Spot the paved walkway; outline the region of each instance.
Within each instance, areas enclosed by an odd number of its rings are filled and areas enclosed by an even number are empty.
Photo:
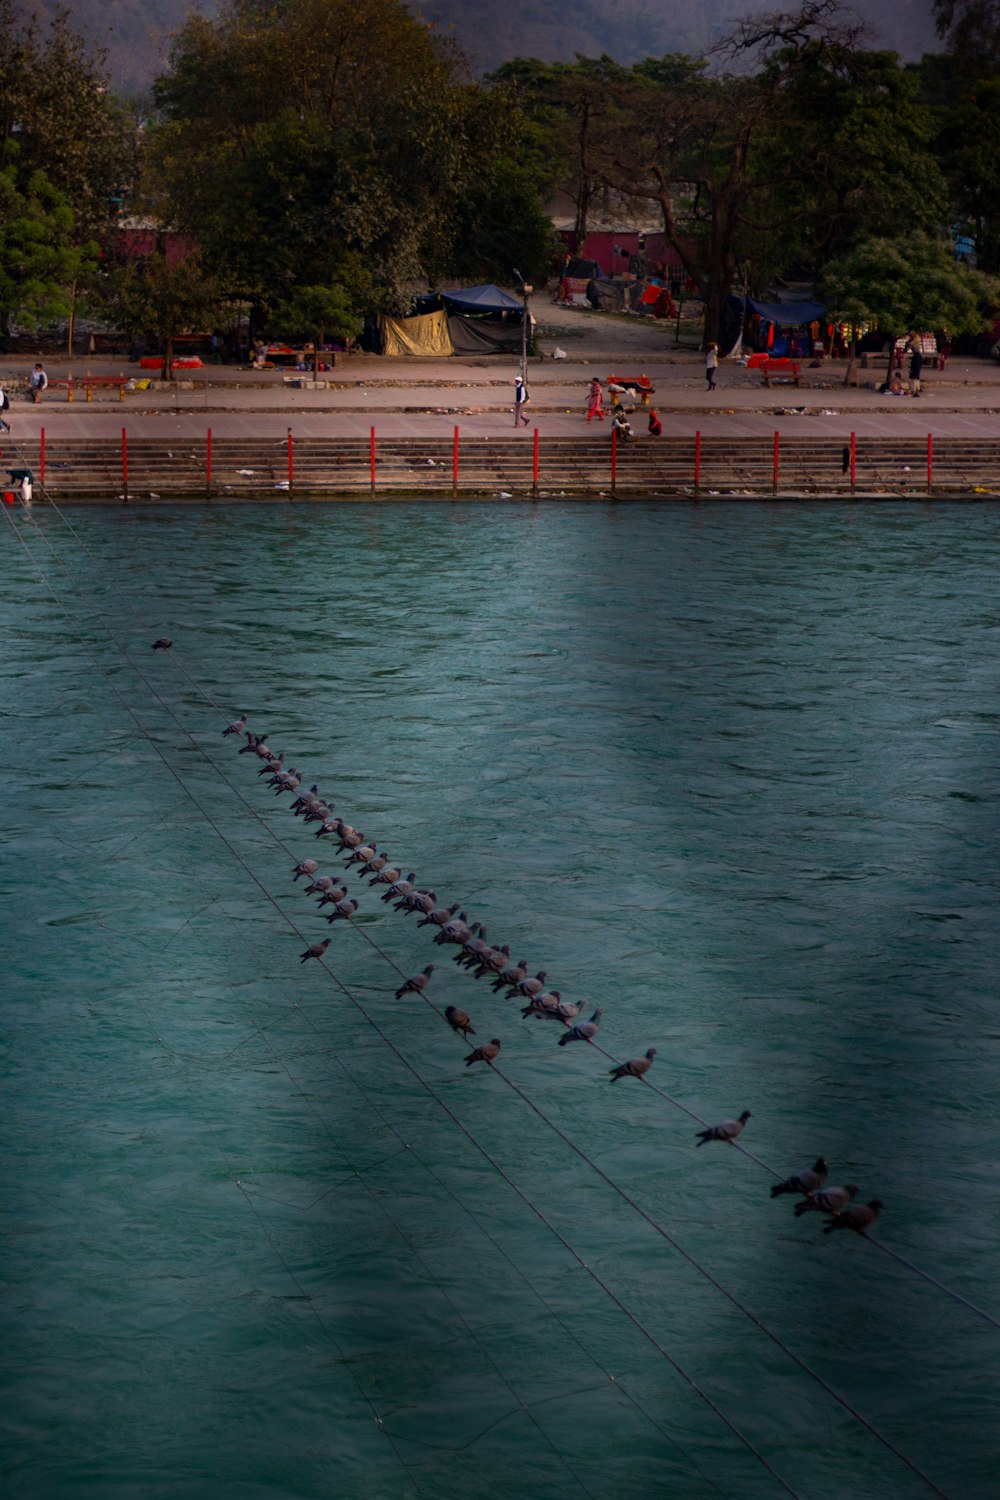
[[[706,393],[700,355],[664,349],[668,331],[660,327],[656,349],[574,352],[572,358],[529,361],[530,427],[514,432],[512,398],[516,359],[387,360],[376,356],[348,356],[327,377],[328,389],[297,389],[286,381],[287,372],[212,367],[180,375],[176,387],[128,393],[124,402],[106,393],[87,403],[79,390],[71,404],[63,390],[52,389],[37,407],[15,394],[9,414],[15,439],[34,440],[43,425],[49,438],[114,437],[124,425],[135,438],[201,436],[209,426],[218,437],[276,437],[290,429],[301,437],[367,437],[372,424],[383,437],[446,437],[457,424],[465,436],[528,441],[534,425],[545,435],[578,437],[581,442],[606,442],[609,424],[584,422],[586,388],[594,375],[648,373],[657,389],[653,402],[669,435],[757,436],[777,430],[785,434],[874,437],[1000,437],[1000,363],[965,358],[950,362],[945,372],[928,371],[920,399],[880,397],[873,385],[882,379],[882,367],[859,371],[861,386],[844,388],[842,361],[804,370],[805,385],[764,388],[756,373],[726,361],[721,368],[716,393]],[[45,361],[51,380],[64,379],[70,369],[79,383],[87,373],[136,375],[135,367],[115,357]],[[0,359],[0,380],[25,373],[33,361],[25,356]],[[639,408],[634,424],[641,433],[645,418]]]

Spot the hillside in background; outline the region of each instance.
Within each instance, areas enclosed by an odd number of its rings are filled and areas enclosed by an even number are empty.
[[[548,61],[572,60],[576,53],[596,57],[605,52],[623,64],[673,51],[699,54],[730,29],[735,15],[793,7],[774,0],[619,0],[613,7],[604,0],[576,0],[573,6],[552,5],[551,0],[508,0],[501,6],[494,0],[429,0],[414,6],[441,30],[454,36],[478,72],[486,72],[511,57],[532,56]],[[189,0],[68,0],[73,28],[107,53],[112,86],[125,91],[143,90],[166,65],[171,35],[191,8],[213,15],[220,7],[216,0],[205,0],[193,7]],[[873,28],[872,45],[891,48],[910,60],[937,47],[928,0],[855,0],[854,8]],[[58,0],[25,0],[25,5],[44,14],[56,10]]]

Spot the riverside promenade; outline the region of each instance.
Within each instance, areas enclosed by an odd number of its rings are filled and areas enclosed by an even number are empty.
[[[140,377],[140,370],[120,358],[50,357],[44,361],[53,386],[37,406],[12,391],[11,434],[3,434],[4,468],[16,451],[37,455],[43,430],[49,455],[81,444],[114,451],[125,428],[129,445],[151,444],[169,454],[171,442],[204,443],[209,429],[216,444],[275,444],[291,433],[295,443],[345,444],[362,460],[374,428],[377,444],[417,445],[420,452],[448,452],[457,432],[462,443],[526,458],[537,428],[541,443],[559,439],[561,486],[572,485],[572,454],[592,468],[610,448],[609,422],[585,422],[586,389],[593,377],[649,375],[665,438],[647,437],[645,411],[634,402],[632,454],[657,447],[665,459],[672,440],[702,440],[718,457],[730,442],[745,457],[775,438],[804,452],[813,443],[839,456],[854,434],[857,445],[916,458],[930,439],[951,453],[975,455],[974,478],[1000,490],[1000,448],[994,465],[992,445],[1000,439],[1000,364],[985,359],[953,358],[943,372],[928,369],[920,398],[879,396],[876,387],[884,377],[884,359],[857,371],[858,385],[843,386],[844,362],[826,359],[817,369],[803,364],[801,385],[764,386],[759,374],[733,362],[722,362],[715,393],[706,392],[701,355],[674,346],[672,328],[648,319],[626,319],[540,304],[537,311],[541,356],[529,359],[529,425],[514,431],[513,384],[519,361],[508,358],[389,359],[370,355],[344,355],[313,389],[309,375],[279,369],[256,371],[218,365],[179,374],[175,383],[128,391],[121,402],[113,389],[97,389],[88,403],[83,388],[86,375]],[[0,381],[25,376],[34,359],[26,355],[0,358]],[[74,401],[58,383],[74,374]],[[901,472],[912,473],[922,460],[898,464]]]

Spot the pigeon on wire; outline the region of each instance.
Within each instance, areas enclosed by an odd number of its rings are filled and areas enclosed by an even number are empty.
[[[842,1186],[830,1186],[814,1193],[794,1206],[794,1213],[797,1217],[807,1212],[823,1212],[835,1216],[841,1213],[857,1196],[859,1189],[856,1185],[847,1184]]]
[[[501,1050],[501,1041],[495,1038],[489,1042],[481,1045],[465,1058],[465,1066],[470,1066],[475,1063],[481,1061],[491,1065]]]
[[[334,905],[346,899],[348,893],[346,885],[338,885],[331,883],[324,891],[317,903],[321,909],[324,905]]]
[[[168,637],[162,636],[152,643],[151,649],[156,650],[166,650],[171,648],[172,644],[172,639]]]
[[[519,994],[530,1001],[543,990],[547,971],[538,971],[534,977],[522,979],[519,983],[511,987],[508,992],[507,999]]]
[[[329,923],[343,919],[352,919],[359,906],[358,900],[342,900],[335,903],[333,911],[326,917]]]
[[[428,985],[435,966],[434,964],[428,964],[421,972],[416,975],[409,977],[395,993],[395,998],[400,999],[408,993],[414,993],[421,994]]]
[[[510,958],[510,948],[507,943],[498,948],[487,948],[481,956],[479,964],[475,967],[473,977],[477,980],[486,976],[494,977],[508,966]]]
[[[330,940],[326,939],[312,945],[300,955],[300,961],[304,963],[310,958],[321,959],[329,946]]]
[[[420,912],[425,916],[434,909],[437,898],[435,892],[427,891],[411,890],[399,901],[395,903],[394,909],[405,913],[414,912]]]
[[[697,1133],[699,1146],[715,1140],[734,1143],[745,1127],[747,1121],[751,1116],[751,1111],[744,1111],[738,1119],[725,1121]]]
[[[592,1042],[600,1027],[600,1022],[604,1012],[602,1007],[597,1007],[589,1020],[576,1023],[559,1038],[559,1045],[564,1046],[573,1041],[583,1041]]]
[[[326,875],[316,876],[310,884],[304,888],[306,894],[324,894],[335,888],[337,881],[337,877]]]
[[[771,1187],[771,1198],[784,1194],[795,1194],[808,1197],[824,1186],[828,1175],[828,1168],[826,1160],[820,1156],[812,1168],[787,1178],[783,1181]]]
[[[457,916],[446,922],[433,940],[436,945],[456,944],[462,946],[472,935],[472,929],[469,924],[465,912],[459,912]]]
[[[318,862],[311,859],[307,859],[298,863],[293,870],[293,881],[296,883],[301,876],[310,876],[314,875],[318,868]]]
[[[643,1057],[631,1059],[609,1070],[611,1075],[610,1082],[613,1083],[624,1077],[642,1078],[651,1069],[656,1052],[656,1048],[649,1048]]]
[[[368,884],[372,887],[379,885],[391,886],[402,877],[401,867],[387,867],[387,863],[376,871]]]
[[[517,965],[509,965],[497,977],[492,986],[493,993],[498,993],[502,989],[513,989],[527,977],[528,965],[526,960],[521,960]]]
[[[445,1018],[453,1030],[465,1036],[476,1034],[469,1015],[463,1010],[450,1004],[445,1010]]]
[[[827,1234],[839,1229],[849,1229],[863,1235],[878,1218],[883,1206],[882,1201],[875,1199],[865,1205],[853,1206],[845,1209],[831,1219],[825,1226],[823,1232]]]
[[[427,925],[433,925],[441,929],[455,916],[459,909],[459,903],[455,903],[449,908],[436,908],[426,912],[417,925],[421,927]]]
[[[477,922],[472,924],[470,935],[465,939],[457,953],[453,957],[454,962],[458,967],[471,968],[477,966],[483,955],[490,951],[486,927],[481,923]]]
[[[222,736],[225,737],[232,734],[242,737],[245,732],[248,719],[248,713],[244,713],[241,718],[233,721],[222,731]]]
[[[415,872],[410,872],[408,876],[403,879],[398,879],[390,884],[387,890],[381,897],[382,903],[389,903],[406,897],[414,888]]]

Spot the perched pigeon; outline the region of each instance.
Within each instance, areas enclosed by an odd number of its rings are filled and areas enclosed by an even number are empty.
[[[543,990],[547,971],[539,971],[534,977],[523,979],[508,991],[508,998],[517,995],[523,995],[526,999],[531,1000]]]
[[[832,1186],[816,1192],[793,1207],[796,1216],[813,1211],[836,1215],[846,1208],[857,1195],[859,1188],[851,1183],[843,1186]]]
[[[422,993],[428,984],[435,967],[435,964],[429,964],[418,974],[407,979],[404,983],[395,993],[395,998],[400,999],[407,993]]]
[[[425,925],[433,925],[441,929],[455,916],[459,909],[459,903],[455,903],[449,908],[436,908],[426,912],[417,925],[421,927]]]
[[[233,734],[242,737],[246,729],[246,725],[248,720],[248,714],[244,713],[241,718],[230,723],[222,732],[223,737]]]
[[[305,952],[300,955],[300,961],[304,962],[311,958],[320,959],[325,953],[329,945],[330,940],[326,939],[310,946]]]
[[[312,882],[305,889],[306,894],[324,893],[328,892],[336,886],[336,877],[324,875],[322,876],[316,876]]]
[[[151,649],[156,650],[160,649],[163,650],[169,649],[172,645],[172,639],[168,637],[162,636],[152,643]]]
[[[308,859],[298,863],[293,870],[293,877],[295,884],[301,876],[313,876],[318,868],[318,862],[314,860]]]
[[[406,913],[419,911],[425,915],[435,908],[436,893],[432,891],[411,890],[400,900],[395,903],[394,909]]]
[[[578,1022],[559,1038],[559,1045],[563,1046],[574,1041],[584,1041],[591,1042],[599,1029],[601,1018],[604,1012],[599,1006],[588,1021]]]
[[[737,1120],[727,1120],[698,1133],[700,1146],[710,1141],[716,1140],[734,1143],[745,1127],[747,1121],[751,1116],[750,1111],[744,1111]]]
[[[317,904],[321,908],[326,905],[334,905],[344,900],[348,894],[346,885],[341,885],[331,884],[324,891],[320,897]]]
[[[521,960],[517,965],[509,965],[499,974],[492,986],[493,992],[497,993],[502,989],[513,989],[527,976],[528,968],[527,961]]]
[[[613,1083],[624,1077],[631,1077],[642,1078],[651,1068],[656,1052],[656,1048],[649,1048],[643,1057],[631,1059],[609,1070],[611,1075],[610,1081]]]
[[[445,1017],[448,1023],[454,1031],[459,1032],[464,1036],[471,1034],[476,1034],[468,1014],[455,1006],[449,1005],[445,1011]]]
[[[508,966],[510,955],[510,948],[507,943],[498,948],[489,948],[481,955],[479,964],[475,968],[473,977],[477,980],[485,976],[495,976]],[[472,967],[471,963],[468,967]]]
[[[363,878],[370,875],[377,875],[388,863],[388,856],[383,853],[378,854],[364,862],[358,872],[359,877]]]
[[[468,923],[465,912],[460,912],[457,916],[445,923],[433,940],[438,945],[457,944],[461,947],[472,935],[472,929]]]
[[[402,877],[401,867],[387,867],[383,864],[374,874],[368,885],[372,887],[379,885],[392,885]]]
[[[349,867],[354,864],[364,864],[377,855],[377,844],[373,842],[369,845],[362,845],[352,846],[352,852],[344,863]]]
[[[483,1044],[466,1057],[465,1063],[467,1067],[482,1060],[491,1066],[501,1049],[501,1043],[499,1039],[494,1038],[489,1043]]]
[[[864,1234],[878,1218],[883,1206],[882,1200],[871,1200],[867,1205],[853,1206],[845,1209],[831,1219],[824,1227],[823,1234],[828,1234],[838,1229],[850,1229],[860,1234]]]
[[[808,1197],[824,1186],[828,1175],[828,1167],[825,1159],[821,1157],[815,1161],[813,1168],[787,1178],[783,1181],[771,1187],[771,1197],[792,1193]]]
[[[326,917],[329,923],[342,919],[352,919],[359,906],[358,900],[340,900],[334,906],[334,910]]]
[[[406,878],[392,882],[385,893],[380,897],[384,904],[404,898],[414,889],[415,872],[410,872]]]

